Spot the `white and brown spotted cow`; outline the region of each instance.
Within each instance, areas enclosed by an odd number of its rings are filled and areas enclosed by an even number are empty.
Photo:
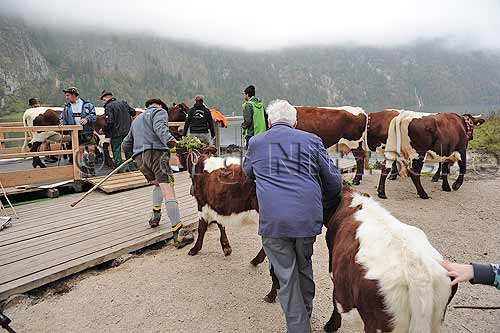
[[[356,160],[357,168],[356,174],[353,180],[353,185],[359,185],[364,171],[364,162],[366,146],[365,141],[366,136],[367,114],[362,108],[349,106],[334,107],[295,106],[297,113],[297,124],[296,128],[302,130],[318,135],[322,140],[325,147],[328,148],[338,143],[339,150],[344,154],[352,152]]]
[[[55,126],[59,125],[59,116],[63,109],[60,107],[38,107],[34,108],[30,108],[25,111],[23,115],[23,126],[27,127],[36,126]],[[44,142],[55,143],[60,142],[61,139],[60,134],[54,131],[46,131],[42,132],[30,132],[31,140],[32,141],[28,142],[28,132],[25,132],[25,138],[23,146],[23,151],[29,144],[30,148],[30,152],[36,152]],[[38,167],[42,168],[46,167],[38,156],[32,158],[34,159],[32,163],[34,168]]]
[[[337,331],[341,325],[341,317],[336,304],[341,304],[344,313],[356,308],[363,321],[365,332],[409,332],[413,333],[428,332],[439,332],[443,321],[447,305],[456,292],[457,286],[452,287],[447,272],[440,264],[443,260],[442,256],[429,242],[423,231],[416,227],[402,223],[368,195],[355,191],[346,185],[341,194],[340,202],[336,210],[330,213],[326,223],[327,230],[326,239],[330,257],[329,270],[333,285],[333,300],[334,310],[330,319],[324,328],[328,332]]]
[[[434,177],[436,181],[441,170],[442,187],[443,191],[452,191],[448,182],[449,167],[457,161],[461,172],[452,187],[455,191],[461,187],[466,171],[466,152],[469,141],[473,139],[473,127],[482,124],[486,120],[467,114],[461,115],[454,113],[443,113],[439,114],[421,113],[410,111],[401,111],[398,115],[391,120],[388,130],[387,144],[384,152],[386,164],[382,172],[377,191],[380,198],[386,198],[385,183],[389,170],[394,162],[396,162],[401,176],[410,175],[419,195],[423,200],[429,198],[422,186],[420,180],[420,173],[424,163],[440,163],[440,168]]]

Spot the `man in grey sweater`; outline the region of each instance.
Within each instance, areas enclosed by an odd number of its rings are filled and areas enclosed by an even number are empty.
[[[173,174],[169,164],[170,152],[169,147],[173,146],[176,141],[169,131],[167,107],[165,103],[159,99],[149,99],[146,103],[146,110],[135,119],[128,134],[123,141],[122,146],[123,152],[132,154],[137,165],[148,181],[154,185],[153,192],[153,211],[149,223],[151,227],[157,227],[161,219],[161,211],[162,201],[164,201],[171,224],[175,247],[180,248],[193,242],[194,238],[192,234],[183,235],[181,231],[183,226],[180,220],[180,214],[176,197],[173,185]]]

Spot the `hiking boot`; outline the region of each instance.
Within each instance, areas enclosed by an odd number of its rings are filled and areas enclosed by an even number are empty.
[[[173,238],[174,246],[178,249],[179,249],[194,242],[194,237],[192,233],[187,231],[183,229],[183,227],[182,223],[178,223],[177,225],[171,228],[171,230],[173,233]]]
[[[149,224],[152,229],[153,228],[158,227],[159,224],[161,219],[161,211],[153,210],[153,212],[151,215],[151,219],[150,217]]]

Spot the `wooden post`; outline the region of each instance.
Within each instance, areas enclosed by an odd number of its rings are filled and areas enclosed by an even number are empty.
[[[72,146],[73,166],[73,179],[76,180],[80,180],[81,178],[80,171],[78,168],[78,159],[79,146],[78,135],[78,130],[74,129],[73,128],[71,133],[72,137]]]
[[[217,151],[217,156],[220,156],[221,154],[220,145],[221,147],[221,135],[220,126],[218,122],[215,122],[216,137],[215,140],[216,141],[215,143]]]
[[[5,137],[4,138],[4,133],[2,132],[0,132],[0,153],[3,152],[3,151],[5,147],[3,140]]]
[[[369,169],[369,159],[371,154],[370,150],[367,150],[363,153],[365,154],[364,159],[364,169]]]

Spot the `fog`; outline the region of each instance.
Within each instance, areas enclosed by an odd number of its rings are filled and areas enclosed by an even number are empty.
[[[394,46],[410,44],[419,41],[439,39],[449,46],[461,48],[500,50],[500,0],[467,1],[463,0],[388,0],[384,1],[362,0],[340,1],[301,1],[293,5],[291,1],[266,1],[262,0],[246,1],[227,0],[205,1],[183,0],[145,0],[141,1],[125,0],[97,0],[76,1],[42,0],[1,0],[0,14],[21,18],[36,27],[50,27],[67,31],[92,30],[105,34],[119,32],[139,34],[149,34],[213,45],[259,51],[304,45],[335,45],[342,44],[372,46]]]

